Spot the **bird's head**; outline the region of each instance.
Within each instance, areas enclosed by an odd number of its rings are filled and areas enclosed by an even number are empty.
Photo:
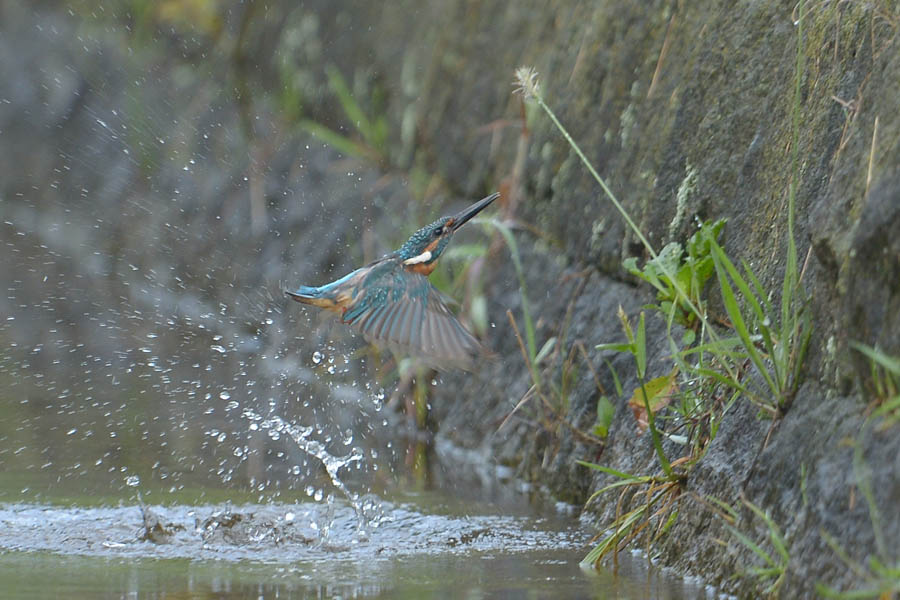
[[[398,250],[397,254],[407,266],[412,267],[419,265],[429,272],[434,264],[448,245],[453,234],[464,224],[499,197],[500,193],[495,193],[473,204],[455,216],[443,217],[415,232],[403,246]]]

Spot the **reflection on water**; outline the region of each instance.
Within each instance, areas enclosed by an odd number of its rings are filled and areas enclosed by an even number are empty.
[[[99,558],[69,556],[59,557],[43,554],[6,554],[0,562],[0,583],[8,600],[30,600],[53,597],[75,600],[124,598],[209,599],[226,600],[271,598],[288,599],[311,598],[386,598],[418,600],[424,598],[491,598],[568,599],[645,598],[670,599],[706,597],[702,589],[673,587],[657,578],[631,580],[615,579],[606,574],[593,575],[579,572],[574,554],[570,552],[531,551],[507,556],[498,553],[473,556],[416,556],[374,560],[361,563],[347,561],[322,563],[296,562],[279,566],[245,562]]]

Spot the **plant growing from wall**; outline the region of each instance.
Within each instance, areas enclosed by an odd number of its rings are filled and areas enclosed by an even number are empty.
[[[722,414],[742,394],[776,418],[788,409],[799,385],[802,367],[811,332],[794,237],[794,213],[799,174],[799,132],[803,62],[802,3],[798,23],[798,41],[792,119],[791,178],[788,196],[788,243],[780,306],[776,308],[755,274],[744,261],[741,272],[717,241],[724,222],[704,223],[688,243],[688,251],[671,245],[658,254],[543,98],[536,71],[524,67],[516,71],[517,92],[538,103],[651,257],[641,269],[634,258],[625,262],[626,270],[651,284],[657,291],[658,304],[653,307],[666,317],[668,342],[675,367],[666,381],[646,381],[646,341],[643,312],[635,334],[626,317],[621,316],[627,340],[624,344],[604,344],[597,348],[633,354],[640,388],[635,394],[643,408],[662,476],[640,476],[585,462],[579,463],[620,479],[593,494],[589,502],[605,492],[620,488],[646,487],[645,501],[626,514],[620,510],[625,493],[620,497],[614,522],[607,528],[609,535],[584,559],[590,563],[623,547],[655,519],[660,533],[670,528],[677,511],[666,517],[678,496],[679,483],[686,474],[674,471],[673,465],[689,467],[699,459],[708,441],[715,435]],[[656,413],[668,404],[677,387],[673,381],[680,372],[690,391],[681,395],[676,413],[685,423],[704,415],[708,428],[689,427],[690,436],[680,441],[691,444],[691,454],[670,462],[662,446]],[[722,335],[711,324],[702,295],[704,285],[714,272],[733,335]],[[745,371],[749,363],[763,382],[763,389],[745,381]],[[672,337],[672,326],[676,323],[689,328],[679,344]],[[535,345],[530,342],[526,358],[536,357]],[[783,580],[783,570],[773,586],[777,590]],[[712,402],[698,394],[709,394]],[[536,386],[540,383],[531,368]]]

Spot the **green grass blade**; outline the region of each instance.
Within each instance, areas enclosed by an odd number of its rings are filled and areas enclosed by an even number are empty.
[[[768,299],[768,295],[758,279],[746,261],[742,259],[741,263],[744,270],[745,274],[752,284],[757,298],[763,303],[763,308],[766,315],[773,315],[773,308],[770,301]]]
[[[900,410],[900,395],[885,402],[873,412],[871,418],[879,418],[894,412]]]
[[[834,598],[844,600],[878,599],[884,597],[890,598],[891,596],[886,594],[892,591],[897,592],[897,588],[892,589],[888,588],[866,588],[842,592],[821,583],[816,583],[815,588],[817,593],[824,598]]]
[[[674,474],[672,470],[671,465],[663,450],[659,431],[656,426],[656,421],[654,413],[649,403],[649,397],[643,378],[640,383],[641,394],[644,406],[647,416],[648,428],[651,434],[651,439],[661,467],[666,475],[670,480],[674,479]]]
[[[884,353],[877,349],[858,342],[853,341],[849,343],[851,347],[865,355],[870,359],[895,375],[900,377],[900,360]]]
[[[716,505],[730,516],[733,520],[737,520],[739,516],[736,510],[732,506],[725,502],[719,499],[709,495],[705,496],[705,498],[708,501]]]
[[[377,137],[368,118],[362,110],[360,106],[353,96],[343,76],[337,68],[332,65],[326,66],[326,72],[330,88],[337,98],[347,118],[357,129],[364,140],[371,145],[375,143]]]
[[[841,560],[846,565],[860,578],[866,578],[867,574],[865,568],[859,563],[850,557],[836,539],[832,536],[822,527],[819,531],[826,543]]]
[[[782,298],[782,328],[790,321],[790,312],[793,305],[792,298],[793,291],[798,282],[797,275],[797,252],[794,237],[794,220],[797,189],[799,182],[799,144],[802,100],[802,83],[805,66],[804,37],[804,30],[805,2],[800,2],[798,6],[797,33],[797,51],[796,55],[794,96],[792,106],[791,175],[788,196],[788,248],[785,277]]]
[[[695,373],[700,376],[708,377],[730,388],[749,396],[753,396],[750,389],[736,380],[713,369],[707,368],[699,368],[694,370]]]
[[[792,358],[791,381],[790,393],[793,394],[799,386],[801,373],[802,368],[812,335],[812,326],[811,317],[809,311],[804,309],[799,322],[799,327],[802,331],[800,334],[801,339],[798,343],[795,336],[793,342],[797,349],[796,355]]]
[[[746,352],[736,352],[734,348],[743,348],[743,342],[738,336],[733,336],[695,345],[691,348],[687,348],[679,352],[680,355],[685,356],[700,353],[710,353],[714,355],[724,354],[731,355],[736,354],[746,356]]]
[[[770,554],[764,550],[747,536],[731,525],[726,524],[725,527],[745,546],[752,551],[765,562],[770,566],[777,566]]]
[[[750,567],[747,572],[757,577],[764,579],[770,579],[779,576],[784,570],[777,566],[773,567]]]
[[[521,260],[516,240],[509,227],[495,219],[490,219],[486,220],[478,220],[478,222],[486,223],[492,226],[500,233],[509,249],[510,253],[519,282],[520,292],[522,303],[522,308],[525,324],[526,343],[531,362],[533,363],[537,353],[534,322],[533,322],[527,298],[526,284],[524,270]]]
[[[642,518],[649,508],[649,504],[645,504],[623,515],[612,524],[613,532],[586,555],[581,564],[586,565],[593,565],[611,551],[616,548],[620,540],[624,539],[631,531],[640,518]]]
[[[609,370],[613,378],[614,384],[618,397],[622,397],[624,393],[623,390],[622,385],[615,369],[607,358],[603,359]]]
[[[637,364],[637,377],[641,379],[645,378],[647,361],[646,346],[645,317],[645,312],[640,313],[637,335],[635,342],[635,356]]]
[[[882,556],[889,556],[887,543],[884,538],[884,528],[880,510],[875,500],[871,469],[865,459],[863,444],[857,441],[854,447],[852,465],[857,487],[862,494],[868,506],[868,510],[875,538],[877,551]]]
[[[634,354],[635,350],[634,345],[629,343],[606,343],[604,344],[599,344],[595,346],[595,349],[601,351],[611,350],[615,352],[620,353],[625,352]]]
[[[787,255],[781,303],[781,331],[780,348],[785,357],[789,357],[792,339],[796,337],[800,323],[800,311],[805,310],[794,298],[794,294],[800,284],[798,270],[798,262],[796,242],[794,236],[794,225],[796,198],[800,175],[799,149],[800,143],[801,108],[803,103],[802,88],[805,66],[804,38],[805,14],[805,2],[799,2],[797,24],[797,48],[794,78],[795,82],[792,108],[791,145],[791,176],[788,194],[787,234],[788,242]],[[796,385],[799,368],[796,364],[803,361],[796,360],[794,372],[794,385]],[[804,355],[807,339],[801,344]],[[779,361],[775,360],[776,369],[779,365]]]
[[[728,257],[723,248],[714,240],[710,240],[710,252],[718,271],[719,267],[723,267],[742,295],[756,319],[760,322],[765,321],[766,315],[749,286],[736,267]]]
[[[777,403],[779,398],[779,391],[755,346],[751,338],[730,282],[723,262],[731,263],[724,255],[724,251],[717,245],[712,245],[712,251],[721,293],[726,310],[738,335],[742,341],[749,357],[760,374],[765,380],[773,396],[773,402]]]
[[[620,480],[605,486],[594,492],[587,500],[586,505],[593,501],[593,500],[609,491],[611,491],[615,489],[649,483],[653,478],[648,476],[643,476],[633,480]]]
[[[338,133],[319,123],[309,120],[303,120],[298,123],[299,127],[305,130],[346,156],[350,157],[370,160],[373,159],[372,153],[369,149],[350,138],[342,134]]]
[[[588,468],[595,470],[623,479],[635,481],[645,479],[645,476],[639,476],[615,470],[611,468],[581,460],[576,460],[576,463]]]

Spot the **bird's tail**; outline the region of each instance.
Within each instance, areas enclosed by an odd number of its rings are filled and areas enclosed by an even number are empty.
[[[293,291],[285,290],[285,294],[298,302],[318,306],[324,308],[333,308],[335,304],[334,299],[325,295],[321,287],[300,286],[297,290]]]

